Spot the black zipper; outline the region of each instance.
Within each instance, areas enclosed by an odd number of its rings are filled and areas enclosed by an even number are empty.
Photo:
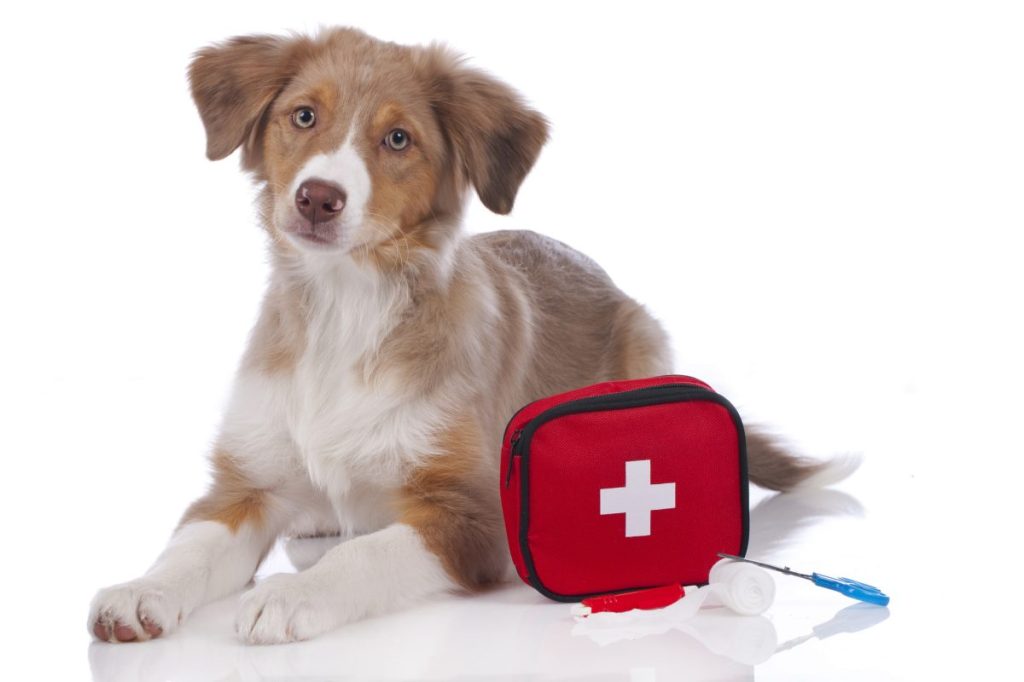
[[[605,593],[566,595],[553,592],[543,584],[537,574],[528,542],[529,516],[529,446],[533,436],[539,427],[552,420],[565,415],[589,411],[626,409],[664,403],[681,402],[697,399],[710,401],[722,405],[729,413],[737,430],[740,461],[740,501],[742,517],[742,537],[738,555],[745,556],[749,530],[749,510],[747,476],[746,438],[741,419],[730,402],[712,390],[695,384],[675,383],[652,386],[621,392],[576,399],[547,409],[514,431],[510,439],[510,456],[505,485],[509,487],[516,457],[520,457],[520,508],[519,543],[530,584],[545,596],[556,601],[572,602]],[[652,586],[623,587],[622,590],[644,589]]]
[[[537,428],[552,419],[568,414],[586,411],[593,409],[622,409],[635,406],[661,403],[661,396],[656,400],[648,400],[649,395],[656,392],[661,393],[669,392],[673,394],[683,390],[688,394],[695,392],[714,394],[714,392],[699,385],[680,383],[672,383],[645,387],[621,392],[591,396],[570,401],[551,407],[533,418],[524,425],[514,431],[510,439],[510,457],[505,479],[505,488],[509,487],[514,468],[515,457],[520,457]],[[664,402],[674,402],[673,399]],[[625,405],[618,404],[627,401]]]
[[[509,487],[514,467],[514,458],[520,456],[520,450],[519,445],[521,441],[522,431],[522,427],[514,432],[513,433],[510,440],[510,455],[508,468],[505,480],[505,488]]]

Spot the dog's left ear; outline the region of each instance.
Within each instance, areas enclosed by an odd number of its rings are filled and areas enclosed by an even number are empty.
[[[207,157],[213,161],[224,158],[243,145],[242,166],[248,170],[255,170],[261,161],[260,135],[265,123],[265,114],[274,99],[296,72],[302,56],[308,51],[310,40],[303,38],[289,38],[267,35],[238,36],[222,44],[205,48],[197,52],[189,68],[191,90],[207,135]]]
[[[541,114],[527,106],[514,90],[483,72],[463,66],[460,58],[441,46],[425,48],[422,64],[426,71],[434,109],[454,149],[456,160],[486,206],[495,213],[506,214],[511,211],[520,185],[534,164],[548,136],[548,124]]]

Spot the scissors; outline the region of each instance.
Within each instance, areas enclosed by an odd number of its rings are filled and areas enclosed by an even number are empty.
[[[735,561],[750,563],[768,569],[809,580],[818,586],[841,593],[849,597],[864,602],[884,606],[888,605],[890,598],[878,588],[849,578],[835,578],[817,573],[805,574],[792,571],[788,566],[780,567],[724,553],[717,553],[719,557]]]

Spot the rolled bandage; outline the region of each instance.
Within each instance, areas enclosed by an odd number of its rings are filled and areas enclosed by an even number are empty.
[[[711,568],[709,582],[712,594],[726,606],[738,614],[747,615],[759,615],[768,609],[774,601],[775,585],[773,579],[765,570],[751,564],[722,559]]]

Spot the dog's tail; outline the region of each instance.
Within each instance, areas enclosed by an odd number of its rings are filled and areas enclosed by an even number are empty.
[[[755,427],[747,427],[746,436],[749,480],[762,487],[782,492],[800,489],[827,487],[844,479],[854,472],[860,465],[860,457],[855,455],[841,456],[824,461],[811,459],[794,454],[778,439]]]

